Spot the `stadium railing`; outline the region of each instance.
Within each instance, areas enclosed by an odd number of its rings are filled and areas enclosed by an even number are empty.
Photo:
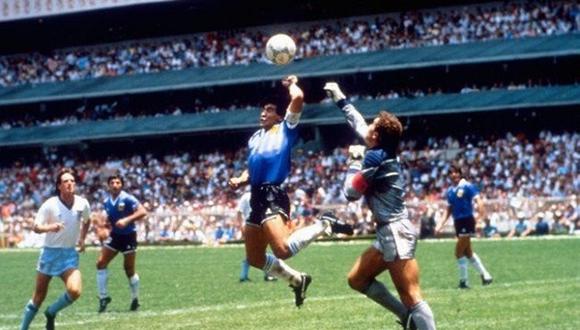
[[[332,75],[346,74],[439,66],[541,58],[580,55],[580,34],[572,33],[564,35],[507,40],[495,40],[463,44],[389,50],[357,54],[315,57],[298,61],[286,66],[278,66],[263,64],[240,65],[224,67],[207,67],[147,74],[139,74],[114,77],[108,77],[57,83],[48,83],[0,88],[0,105],[7,105],[46,101],[63,100],[178,90],[249,83],[271,80],[278,80],[287,74],[296,74],[301,77],[321,77]]]
[[[101,121],[89,121],[68,125],[49,127],[38,127],[16,128],[0,131],[0,146],[16,146],[70,143],[82,140],[95,140],[130,137],[163,135],[185,133],[204,133],[220,130],[252,129],[256,127],[257,108],[253,111],[244,109],[215,113],[185,114],[184,115]],[[391,100],[359,100],[354,103],[364,116],[368,118],[376,115],[377,111],[385,108],[401,116],[489,111],[511,109],[535,109],[551,107],[576,105],[580,104],[580,86],[566,86],[545,87],[520,90],[506,90],[484,91],[465,94],[447,94],[427,96],[419,98],[403,98]],[[341,112],[336,110],[333,104],[318,104],[316,105],[307,105],[302,118],[303,125],[327,125],[345,123]]]

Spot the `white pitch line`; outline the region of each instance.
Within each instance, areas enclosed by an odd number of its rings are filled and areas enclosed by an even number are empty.
[[[571,240],[580,239],[580,235],[574,235],[570,236],[564,235],[548,235],[539,237],[538,236],[518,237],[509,239],[507,238],[492,239],[484,238],[472,238],[472,241],[489,243],[508,242],[515,242],[539,240]],[[237,244],[228,244],[219,246],[199,245],[187,244],[189,245],[140,245],[138,250],[172,249],[178,250],[183,249],[241,249],[245,245],[235,243]],[[322,246],[343,245],[370,245],[374,238],[375,237],[370,237],[367,239],[341,240],[331,241],[315,241],[314,244]],[[455,242],[456,238],[428,238],[430,239],[419,240],[418,244],[435,244],[451,242]],[[4,253],[37,252],[41,249],[39,248],[12,248],[8,249],[0,249],[0,254]],[[99,251],[100,247],[93,246],[86,249]]]
[[[82,320],[76,321],[56,322],[61,326],[80,326],[95,323],[101,323],[108,320],[128,319],[134,316],[140,318],[166,316],[171,316],[194,313],[217,312],[252,309],[253,310],[260,307],[285,306],[291,304],[291,300],[287,299],[274,300],[276,301],[259,302],[248,304],[221,304],[209,306],[198,306],[186,308],[172,309],[155,311],[151,310],[134,313],[112,313],[98,314],[95,312],[84,312],[72,313],[71,315],[81,318]],[[503,287],[507,288],[525,286],[535,286],[544,284],[563,283],[573,283],[580,282],[580,277],[575,277],[563,279],[522,281],[507,283],[494,283],[493,287]],[[356,299],[366,299],[366,297],[360,294],[352,293],[354,294],[319,297],[309,297],[307,301],[334,301]],[[447,289],[437,289],[425,290],[425,293],[434,298],[438,292],[455,291],[458,289],[452,288]],[[0,314],[0,319],[18,319],[22,316],[18,314]],[[13,328],[1,325],[0,330],[8,330]]]

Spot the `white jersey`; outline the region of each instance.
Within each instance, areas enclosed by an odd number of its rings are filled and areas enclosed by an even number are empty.
[[[250,198],[251,200],[251,192],[245,192],[240,199],[238,203],[238,211],[241,212],[244,220],[245,221],[249,218],[251,211]]]
[[[66,248],[75,247],[80,235],[80,226],[81,222],[85,223],[90,220],[90,207],[88,202],[85,198],[75,195],[72,208],[68,209],[57,196],[51,197],[42,204],[36,216],[35,221],[35,225],[43,225],[61,222],[65,227],[58,232],[49,232],[45,234],[43,247],[60,248]]]

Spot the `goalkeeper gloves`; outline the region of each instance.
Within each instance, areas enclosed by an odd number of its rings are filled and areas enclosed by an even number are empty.
[[[335,103],[341,100],[343,100],[347,98],[341,90],[339,86],[336,82],[327,82],[323,88],[326,92],[327,94]]]
[[[352,160],[361,160],[365,157],[364,156],[366,149],[367,148],[363,145],[351,145],[348,150],[349,158]]]

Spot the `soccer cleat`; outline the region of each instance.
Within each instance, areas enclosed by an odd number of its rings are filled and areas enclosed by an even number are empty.
[[[48,312],[48,308],[47,310],[45,310],[44,314],[46,318],[46,329],[49,330],[54,330],[55,328],[55,319],[56,315],[53,315]]]
[[[110,297],[106,297],[104,298],[100,298],[99,301],[99,307],[98,312],[101,313],[105,312],[108,304],[110,303],[112,299]]]
[[[277,278],[273,276],[267,275],[264,276],[264,281],[268,282],[277,281]]]
[[[130,307],[130,311],[134,311],[138,310],[138,309],[140,306],[139,302],[137,298],[134,298],[131,303]]]
[[[347,224],[340,220],[331,213],[323,213],[319,218],[321,221],[325,221],[330,224],[331,231],[335,234],[340,233],[348,235],[353,235],[353,228],[351,225]]]
[[[239,281],[240,283],[249,282],[251,281],[251,279],[247,277],[245,278],[240,278]]]
[[[290,286],[293,290],[295,294],[295,306],[300,307],[303,303],[306,297],[306,292],[312,280],[311,276],[306,274],[302,274],[301,277],[301,281],[299,285],[297,286],[290,285]]]
[[[468,282],[464,280],[460,280],[458,288],[461,289],[470,289],[470,288],[467,283]]]
[[[482,281],[482,285],[485,286],[489,285],[493,282],[493,278],[492,277],[486,278],[482,275],[481,277]]]

